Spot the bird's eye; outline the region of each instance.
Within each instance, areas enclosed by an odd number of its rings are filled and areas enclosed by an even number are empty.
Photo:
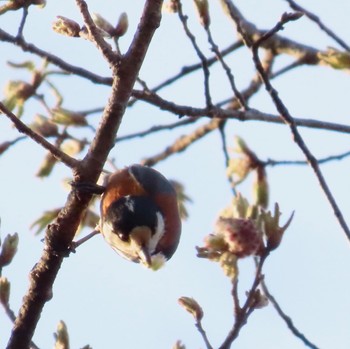
[[[117,234],[120,239],[125,242],[127,242],[129,240],[129,236],[127,234],[119,233]]]

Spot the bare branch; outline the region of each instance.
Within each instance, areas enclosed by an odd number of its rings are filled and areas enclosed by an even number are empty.
[[[290,7],[296,11],[299,11],[305,14],[305,16],[309,18],[309,19],[317,24],[320,28],[322,30],[325,32],[342,47],[346,50],[350,52],[350,46],[343,40],[324,24],[318,16],[302,7],[292,0],[285,0],[289,3]]]
[[[154,126],[146,130],[127,135],[118,137],[116,140],[116,143],[136,138],[143,137],[147,136],[160,131],[166,130],[170,130],[193,123],[199,119],[193,119],[189,118],[173,123],[164,125]]]
[[[237,301],[235,301],[236,309],[236,313],[234,325],[224,341],[218,349],[229,349],[234,341],[238,336],[242,328],[246,323],[249,317],[252,313],[255,308],[255,305],[253,301],[254,296],[257,289],[261,281],[262,277],[262,270],[263,266],[268,254],[264,254],[259,260],[257,264],[255,276],[253,283],[251,287],[244,305],[240,308],[237,307]]]
[[[295,120],[291,115],[281,99],[279,97],[277,92],[272,85],[262,66],[258,53],[259,47],[261,43],[268,39],[284,26],[282,25],[291,20],[296,20],[292,13],[291,15],[283,15],[281,19],[276,25],[276,26],[262,36],[252,47],[253,60],[267,91],[268,91],[275,106],[284,122],[289,126],[294,140],[303,153],[314,172],[324,193],[326,196],[333,210],[335,215],[347,238],[350,242],[350,230],[338,205],[321,171],[316,159],[307,146],[299,132]]]
[[[28,43],[21,37],[15,37],[0,29],[0,40],[6,42],[12,43],[18,46],[25,52],[29,52],[38,56],[59,67],[65,71],[87,79],[92,82],[98,84],[108,85],[112,85],[112,78],[108,77],[104,77],[100,76],[80,67],[72,65],[66,62],[60,58],[35,46],[34,44]]]
[[[78,166],[79,162],[75,159],[71,157],[63,152],[58,148],[50,143],[43,137],[24,124],[20,119],[4,106],[4,104],[0,102],[0,111],[8,117],[14,124],[18,131],[25,134],[39,144],[49,151],[54,157],[69,167],[74,169]]]
[[[200,117],[214,117],[222,119],[235,119],[241,121],[262,121],[279,124],[284,124],[284,121],[277,115],[264,113],[254,109],[250,109],[246,111],[232,110],[217,108],[213,108],[209,110],[205,108],[197,108],[183,105],[179,105],[164,99],[153,93],[146,93],[143,91],[133,90],[132,95],[153,105],[158,107],[162,110],[166,110],[179,116]],[[350,133],[350,126],[343,124],[339,124],[311,119],[299,118],[294,119],[296,125],[298,126],[329,131],[333,131],[347,134]]]
[[[304,160],[275,160],[269,159],[261,163],[265,166],[269,166],[288,165],[308,165],[308,162]],[[342,154],[333,155],[319,159],[317,159],[318,164],[324,164],[333,161],[339,161],[345,158],[350,156],[350,151],[346,151],[348,152],[340,153]]]
[[[142,160],[141,164],[148,166],[153,166],[157,163],[165,159],[174,154],[182,152],[195,142],[202,138],[213,130],[217,128],[221,120],[217,119],[213,119],[208,123],[198,128],[192,133],[186,136],[182,136],[176,140],[173,144],[169,146],[163,151],[151,157]]]
[[[261,285],[263,291],[266,296],[272,304],[281,318],[285,321],[286,324],[289,329],[293,334],[295,336],[301,340],[307,347],[314,349],[319,349],[319,347],[318,347],[305,337],[305,335],[300,332],[295,326],[292,320],[282,309],[279,304],[273,296],[269,291],[264,280],[262,280]]]
[[[210,93],[209,80],[210,73],[207,60],[205,56],[200,49],[196,42],[196,39],[189,29],[187,23],[187,16],[184,15],[182,9],[181,1],[179,0],[177,1],[178,5],[178,14],[183,26],[184,30],[192,45],[201,62],[202,67],[204,76],[204,92],[206,100],[206,104],[207,108],[211,108],[212,106],[212,102]]]
[[[198,321],[196,324],[198,331],[201,335],[205,344],[207,349],[213,349],[213,348],[209,341],[205,331],[203,328],[201,321]]]

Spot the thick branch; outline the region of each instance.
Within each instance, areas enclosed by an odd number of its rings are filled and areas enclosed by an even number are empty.
[[[33,269],[30,275],[30,286],[16,320],[7,348],[9,349],[28,348],[41,314],[44,305],[52,296],[52,287],[63,260],[69,253],[70,247],[81,218],[91,199],[91,193],[78,193],[73,190],[69,195],[65,206],[59,214],[56,221],[47,228],[44,251],[40,260]],[[147,50],[154,33],[160,22],[162,0],[148,0],[145,4],[144,11],[141,21],[128,53],[118,66],[118,77],[115,73],[117,69],[113,67],[114,76],[111,96],[105,110],[94,140],[85,159],[75,173],[75,181],[80,180],[96,182],[109,153],[114,144],[115,137],[137,76]]]

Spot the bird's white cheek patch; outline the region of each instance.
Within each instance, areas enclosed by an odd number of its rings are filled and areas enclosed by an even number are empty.
[[[149,249],[150,253],[153,253],[155,250],[158,243],[164,234],[164,232],[165,226],[163,217],[160,212],[158,212],[156,213],[157,217],[157,224],[155,233],[151,238],[149,244]]]

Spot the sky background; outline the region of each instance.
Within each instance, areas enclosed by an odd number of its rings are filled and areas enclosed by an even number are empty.
[[[156,165],[165,176],[182,182],[193,201],[188,207],[190,217],[183,225],[182,238],[177,252],[161,271],[152,272],[122,259],[98,236],[82,246],[64,262],[54,285],[54,297],[45,307],[34,337],[35,343],[41,348],[53,348],[53,334],[60,319],[68,325],[72,348],[80,348],[89,343],[94,348],[171,348],[178,338],[189,348],[204,348],[204,344],[194,326],[193,318],[176,303],[180,296],[194,297],[204,309],[203,325],[213,346],[219,347],[233,323],[231,285],[217,264],[196,258],[195,246],[201,245],[205,235],[211,232],[218,212],[230,203],[232,193],[226,180],[220,135],[216,130],[184,152]],[[283,223],[295,209],[295,217],[279,249],[267,260],[264,270],[267,285],[284,310],[307,337],[322,349],[349,349],[350,291],[349,245],[311,169],[305,166],[278,166],[267,170],[270,187],[270,208],[277,201],[283,213]],[[43,244],[29,227],[44,211],[62,206],[68,196],[61,180],[71,175],[64,165],[56,166],[51,176],[45,179],[34,177],[46,152],[28,139],[19,143],[0,157],[0,202],[1,236],[18,231],[20,238],[19,251],[12,264],[2,272],[11,282],[11,307],[17,312],[28,286],[28,274],[41,255]],[[303,67],[272,81],[293,116],[348,124],[350,80],[347,73],[324,67]],[[75,65],[81,66],[103,76],[110,76],[108,65],[90,42],[58,35],[50,28],[56,16],[61,15],[83,23],[74,1],[57,2],[49,1],[45,9],[31,8],[24,34],[27,40]],[[151,88],[179,71],[183,66],[199,62],[182,30],[177,15],[164,14],[161,26],[155,36],[140,74]],[[286,126],[249,122],[231,121],[226,128],[228,143],[233,145],[233,136],[240,135],[261,159],[288,160],[304,159]],[[304,348],[303,344],[291,334],[271,305],[254,312],[235,343],[233,348],[286,349]],[[209,120],[199,120],[196,125],[118,144],[110,153],[119,167],[123,167],[159,152],[176,139]],[[57,76],[51,79],[64,95],[64,107],[75,110],[85,110],[104,106],[110,93],[110,87],[95,85],[81,78]],[[299,4],[312,11],[346,41],[349,36],[350,3],[345,0],[316,3],[310,0]],[[88,1],[90,12],[98,12],[115,24],[121,12],[127,12],[130,24],[128,34],[120,40],[122,50],[127,48],[135,31],[144,1]],[[261,28],[272,28],[283,12],[290,11],[285,0],[244,0],[235,2],[248,19]],[[174,116],[141,102],[126,112],[119,134],[123,135],[146,129],[150,126],[177,121]],[[334,132],[300,129],[302,135],[317,159],[350,150],[349,135]],[[349,173],[349,159],[322,165],[322,171],[347,220],[350,224]],[[202,72],[196,72],[159,93],[164,97],[185,105],[204,106]],[[338,45],[305,18],[287,25],[281,34],[321,50]],[[26,71],[8,68],[4,63],[8,60],[19,62],[30,59],[39,64],[41,60],[6,43],[0,43],[0,84],[2,89],[9,79],[29,80],[30,76]],[[222,49],[236,40],[234,28],[230,20],[223,14],[218,1],[210,1],[213,37]],[[227,58],[239,89],[245,88],[254,74],[250,52],[242,49]],[[214,103],[230,97],[231,91],[222,71],[216,64],[211,75],[211,90]],[[209,52],[205,34],[200,27],[191,2],[184,1],[184,10],[189,16],[189,24],[204,52]],[[253,278],[253,262],[250,258],[240,261],[240,293],[243,297]],[[250,102],[250,106],[265,112],[277,114],[268,96],[262,89]],[[20,13],[8,13],[0,17],[0,28],[14,34],[20,20]],[[3,115],[0,119],[0,144],[19,135]],[[11,322],[0,309],[0,348],[5,347],[11,330]],[[28,122],[35,113],[45,112],[34,100],[26,107],[24,120]],[[251,197],[251,177],[239,188],[245,196]],[[291,57],[280,57],[276,67],[281,67],[292,61]],[[75,134],[92,138],[91,130],[79,131]],[[98,125],[99,115],[92,115],[92,123]]]

